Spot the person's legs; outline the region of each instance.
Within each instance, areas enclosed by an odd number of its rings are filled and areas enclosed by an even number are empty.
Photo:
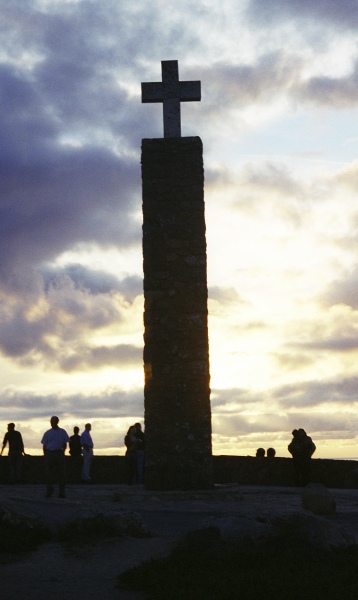
[[[137,452],[127,452],[126,457],[127,483],[130,485],[134,484],[136,480],[137,472]]]
[[[53,480],[54,458],[54,454],[51,452],[47,451],[45,454],[46,479],[46,496],[48,497],[52,496],[54,490],[53,485]]]
[[[301,472],[302,474],[302,486],[306,486],[310,483],[311,475],[311,459],[309,458],[305,458],[302,462]]]
[[[22,468],[22,462],[23,458],[22,453],[18,452],[17,454],[16,452],[15,465],[15,481],[16,483],[20,483],[21,482]]]
[[[142,450],[138,450],[137,453],[137,470],[136,483],[142,484],[144,480],[144,451]]]
[[[66,478],[65,461],[65,457],[63,453],[57,455],[57,461],[56,459],[57,467],[57,474],[59,489],[59,496],[64,498],[65,494]]]
[[[90,476],[90,469],[93,456],[93,452],[91,448],[89,451],[84,450],[83,455],[82,481],[88,481],[91,479]]]
[[[10,483],[15,483],[16,478],[15,477],[15,463],[16,465],[15,455],[16,454],[12,453],[8,455],[9,473]]]

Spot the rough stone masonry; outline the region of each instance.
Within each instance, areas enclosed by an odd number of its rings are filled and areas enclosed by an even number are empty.
[[[204,194],[203,147],[199,137],[169,137],[142,140],[143,230],[144,308],[145,429],[146,435],[145,468],[145,488],[153,490],[209,489],[213,486],[212,471],[210,388],[207,306],[207,277]],[[163,74],[167,63],[176,63],[177,72],[177,61],[162,61]],[[178,95],[178,86],[172,86],[170,93]]]

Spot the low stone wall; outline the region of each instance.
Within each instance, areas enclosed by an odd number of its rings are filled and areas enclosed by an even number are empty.
[[[213,456],[213,462],[214,482],[218,484],[238,483],[244,485],[270,485],[293,486],[293,467],[291,459],[277,457],[273,459],[244,456]],[[331,488],[347,488],[358,489],[358,461],[319,459],[312,459],[312,481],[323,484]],[[95,456],[92,465],[92,478],[95,483],[102,484],[126,484],[126,468],[124,456]],[[45,471],[44,458],[40,456],[30,456],[23,459],[23,483],[45,483]],[[67,479],[69,483],[77,483],[81,481],[81,464],[66,456]],[[8,457],[3,455],[0,459],[0,483],[8,483]]]
[[[214,479],[215,483],[236,483],[250,485],[275,485],[294,486],[292,458],[275,457],[275,459],[237,456],[213,456]],[[312,459],[311,478],[312,482],[320,483],[330,488],[358,488],[358,461],[321,459]]]

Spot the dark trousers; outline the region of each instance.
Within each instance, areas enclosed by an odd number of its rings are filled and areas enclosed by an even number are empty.
[[[127,482],[130,486],[136,482],[137,470],[137,451],[127,451],[125,456],[126,464],[127,478]]]
[[[137,453],[137,468],[136,483],[142,484],[144,481],[144,451],[142,450],[138,450]]]
[[[54,451],[46,451],[45,454],[46,476],[47,494],[52,494],[54,490],[54,483],[58,483],[59,489],[59,494],[64,494],[66,481],[65,460],[64,452],[61,450]]]
[[[9,463],[9,467],[10,483],[20,483],[21,479],[22,465],[22,452],[15,451],[8,454]]]
[[[295,485],[298,487],[304,487],[310,483],[311,467],[311,457],[299,457],[293,459],[294,471]]]

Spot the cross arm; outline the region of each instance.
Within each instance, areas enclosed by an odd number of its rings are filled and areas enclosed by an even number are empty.
[[[146,82],[141,84],[142,96],[142,103],[154,103],[163,101],[163,84],[160,82],[154,82],[146,83]]]
[[[180,81],[180,101],[188,102],[189,101],[201,101],[201,81]]]

